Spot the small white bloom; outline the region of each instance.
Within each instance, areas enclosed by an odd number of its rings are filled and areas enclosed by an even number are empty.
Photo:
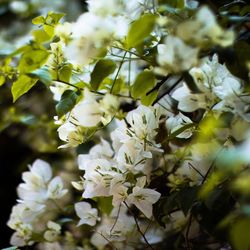
[[[44,234],[44,239],[50,242],[56,241],[57,240],[59,235],[61,231],[61,226],[58,224],[52,221],[49,221],[47,224],[48,231],[47,229]]]
[[[67,121],[59,127],[57,131],[58,131],[59,138],[63,141],[68,142],[65,144],[60,146],[59,148],[74,147],[75,147],[82,143],[83,141],[83,135],[82,128],[79,126],[75,125],[69,121]]]
[[[204,6],[198,10],[194,19],[186,21],[178,25],[176,31],[178,36],[185,41],[192,43],[195,43],[202,46],[210,43],[220,45],[224,47],[229,46],[233,43],[235,37],[234,32],[230,30],[228,31],[222,29],[217,23],[216,18],[212,11],[206,6]]]
[[[63,182],[61,178],[62,177],[56,176],[50,182],[48,186],[48,197],[52,199],[59,199],[65,195],[68,191],[67,189],[63,189]]]
[[[143,188],[136,186],[135,188],[134,186],[132,193],[130,194],[129,195],[127,199],[129,204],[133,204],[148,218],[150,218],[152,215],[152,205],[158,201],[161,195],[160,193],[152,189],[144,188]]]
[[[80,219],[80,220],[77,226],[79,226],[83,224],[87,224],[91,226],[93,226],[95,225],[98,218],[98,213],[97,209],[93,208],[92,208],[90,204],[86,202],[79,202],[74,205],[76,213]]]
[[[180,38],[172,36],[173,35],[168,35],[166,39],[165,38],[165,43],[163,44],[158,45],[158,50],[157,61],[160,66],[160,68],[156,69],[160,73],[164,74],[171,73],[178,73],[182,71],[188,70],[192,67],[198,64],[198,48],[195,48],[191,47],[183,42]]]
[[[166,121],[166,126],[170,133],[173,133],[184,126],[188,124],[192,124],[193,123],[191,119],[181,113],[180,113],[175,116],[173,116],[169,117]],[[188,138],[192,136],[192,128],[189,128],[187,129],[176,136],[178,138]]]

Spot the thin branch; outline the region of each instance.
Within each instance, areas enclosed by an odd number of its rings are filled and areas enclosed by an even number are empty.
[[[122,66],[124,62],[124,59],[127,53],[127,50],[124,54],[122,61],[121,61],[117,72],[114,79],[113,83],[111,87],[110,92],[112,95],[112,92],[118,77]]]
[[[133,212],[131,210],[126,202],[124,200],[124,203],[128,209],[128,210],[133,217],[138,231],[141,235],[146,243],[150,249],[154,250],[154,249],[150,243],[149,243],[144,234],[141,230],[137,219]]]
[[[54,80],[54,82],[60,83],[76,88],[78,90],[83,90],[83,88],[81,88],[73,84],[60,80]]]
[[[122,48],[114,45],[111,47],[125,51],[131,54],[136,56],[142,60],[146,61],[150,63],[152,63],[152,61],[151,61],[147,58],[136,53],[131,51],[124,48]]]
[[[171,75],[167,75],[169,76],[164,77],[161,81],[157,83],[155,87],[154,87],[146,93],[146,97],[147,96],[153,92],[154,91],[158,89],[168,80]]]
[[[95,231],[97,233],[103,237],[114,249],[118,250],[108,238],[104,236],[101,232]]]
[[[183,79],[183,77],[181,77],[169,88],[168,88],[166,92],[165,92],[161,95],[154,101],[152,105],[156,104],[156,103],[166,95],[170,93]]]
[[[191,213],[188,220],[187,229],[185,235],[185,240],[187,249],[190,250],[191,248],[189,243],[189,239],[188,239],[191,226],[192,222],[192,217],[193,217]]]
[[[118,210],[118,212],[114,223],[110,230],[110,234],[111,234],[114,228],[117,223],[119,217],[121,206],[122,203],[120,203]]]
[[[188,165],[193,169],[204,179],[205,177],[200,171],[189,162]]]

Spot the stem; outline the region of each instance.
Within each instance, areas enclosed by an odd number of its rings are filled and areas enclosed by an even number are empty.
[[[186,246],[188,250],[191,249],[190,246],[188,238],[189,236],[190,229],[192,222],[192,214],[190,214],[187,226],[187,230],[185,234],[185,236]]]
[[[75,88],[78,90],[81,90],[82,92],[83,88],[78,87],[73,84],[66,82],[60,80],[59,82],[59,80],[55,80],[55,82],[64,84]]]
[[[158,89],[169,79],[170,75],[169,75],[165,77],[164,77],[161,81],[157,83],[155,87],[154,87],[149,91],[146,93],[146,97],[147,96],[153,92],[154,91]]]
[[[136,53],[131,51],[124,48],[122,48],[114,45],[111,47],[115,48],[125,51],[131,54],[136,56],[142,60],[149,62],[150,64],[153,62],[147,59],[147,58]]]
[[[110,245],[111,247],[117,250],[118,250],[113,244],[110,240],[101,233],[97,231],[94,231],[103,237]]]
[[[161,95],[154,101],[152,105],[156,104],[157,102],[167,94],[171,92],[183,79],[183,77],[181,77],[168,89],[166,89],[168,90]]]
[[[114,228],[117,223],[119,217],[121,206],[121,202],[118,209],[118,211],[117,216],[115,221],[113,225],[110,230],[110,234],[111,234]]]
[[[154,249],[150,243],[149,243],[144,234],[141,230],[138,222],[136,217],[129,207],[127,203],[124,201],[124,203],[128,209],[128,210],[133,217],[138,231],[141,235],[146,243],[150,249],[154,250]]]
[[[121,61],[117,72],[115,78],[111,87],[110,92],[112,94],[113,89],[117,80],[119,73],[124,62],[125,57],[127,53],[127,50],[124,54],[122,61]]]

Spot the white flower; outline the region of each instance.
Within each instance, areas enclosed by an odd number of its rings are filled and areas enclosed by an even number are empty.
[[[78,17],[76,22],[72,24],[72,42],[67,45],[65,51],[65,55],[74,65],[74,63],[82,65],[85,65],[91,62],[98,54],[102,52],[105,48],[112,40],[116,34],[121,35],[120,33],[125,33],[124,30],[124,26],[126,32],[126,24],[119,18],[108,16],[110,17],[104,17],[98,16],[91,12],[87,12]],[[122,32],[120,30],[117,34],[115,31],[122,27]]]
[[[131,238],[131,233],[134,228],[134,221],[132,216],[128,216],[127,213],[127,209],[123,206],[119,207],[121,208],[116,207],[112,210],[110,215],[109,217],[105,216],[102,219],[101,224],[97,227],[95,232],[92,236],[90,242],[99,249],[102,249],[106,244],[107,246],[108,242],[103,240],[105,236],[108,241],[113,242],[121,242],[130,238]],[[118,249],[126,249],[122,247]],[[119,214],[118,212],[119,209]],[[118,219],[117,217],[118,214]]]
[[[166,126],[170,133],[173,133],[184,126],[188,124],[192,124],[193,123],[191,119],[181,113],[178,114],[174,116],[169,117],[166,121]],[[178,138],[188,138],[192,136],[192,128],[189,128],[187,129],[176,136]]]
[[[91,148],[88,154],[82,154],[78,156],[78,161],[79,169],[84,170],[88,170],[89,166],[89,162],[92,160],[99,159],[104,159],[111,160],[114,153],[109,143],[105,140],[101,138],[101,143],[100,143],[96,145]]]
[[[180,38],[172,36],[173,35],[168,35],[166,39],[165,38],[165,43],[163,44],[158,45],[157,49],[158,49],[157,61],[160,67],[160,68],[156,69],[157,72],[163,74],[172,73],[179,73],[179,72],[188,70],[192,67],[198,64],[198,48],[195,48],[191,47],[183,42]]]
[[[60,146],[59,148],[75,147],[82,143],[83,141],[83,136],[82,134],[83,132],[81,127],[76,125],[69,121],[67,121],[63,124],[57,129],[59,137],[61,140],[67,142],[66,144]]]
[[[47,162],[37,159],[30,168],[30,172],[24,172],[22,176],[22,178],[25,183],[20,184],[18,187],[18,194],[21,199],[25,202],[25,201],[29,201],[38,202],[38,203],[43,202],[48,198],[47,195],[47,185],[50,180],[52,176],[52,171],[50,166]]]
[[[72,111],[72,115],[78,122],[78,124],[84,127],[92,127],[97,126],[99,122],[101,122],[102,117],[99,103],[96,100],[96,96],[92,93],[86,88],[84,90],[84,98],[76,105]]]
[[[56,241],[61,231],[61,226],[58,224],[52,221],[48,221],[47,226],[48,229],[45,231],[44,235],[44,239],[47,241],[51,242]]]
[[[83,224],[87,224],[91,226],[93,226],[95,225],[98,218],[98,213],[97,209],[93,208],[92,208],[90,204],[86,202],[79,202],[74,205],[76,213],[80,219],[80,220],[77,226],[79,226]]]
[[[14,233],[13,233],[10,240],[10,244],[14,246],[18,246],[20,247],[25,246],[27,242],[16,232]]]
[[[192,112],[200,108],[205,109],[209,109],[214,103],[214,95],[212,92],[202,93],[192,94],[185,83],[183,83],[183,86],[178,88],[173,92],[172,97],[173,98],[178,101],[178,109],[185,112]]]
[[[54,177],[50,182],[48,186],[48,191],[47,189],[48,195],[48,197],[51,199],[59,199],[63,197],[68,191],[67,189],[63,189],[63,182],[61,178],[62,177],[56,176],[58,177]]]
[[[177,26],[177,30],[176,31],[178,36],[185,41],[192,43],[195,43],[199,45],[204,45],[212,43],[212,44],[216,44],[220,45],[224,47],[228,46],[232,44],[235,36],[233,31],[228,31],[224,30],[217,24],[215,16],[207,6],[204,6],[198,10],[194,19],[186,21]]]
[[[88,9],[90,13],[91,12],[97,15],[105,16],[112,15],[118,15],[122,12],[124,7],[125,7],[123,2],[125,1],[121,0],[105,0],[107,1],[99,0],[89,0],[87,1],[88,5]]]
[[[152,205],[158,201],[161,195],[160,193],[152,189],[137,187],[139,186],[135,186],[133,189],[132,193],[128,196],[127,200],[129,204],[133,204],[148,218],[150,218],[152,215]]]

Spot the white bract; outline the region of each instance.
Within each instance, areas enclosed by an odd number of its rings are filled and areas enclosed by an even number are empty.
[[[180,38],[170,35],[169,34],[165,40],[164,44],[159,44],[157,48],[158,50],[157,61],[160,67],[156,69],[157,73],[159,73],[165,75],[169,73],[178,73],[182,71],[188,70],[192,67],[197,65],[198,61],[198,48],[192,47],[188,45],[183,41]]]
[[[146,188],[141,188],[143,187],[136,186],[135,188],[134,186],[132,193],[129,195],[127,201],[128,199],[129,204],[133,204],[148,218],[150,218],[152,215],[152,205],[158,201],[161,195],[160,193],[154,190]]]
[[[76,213],[80,219],[78,226],[85,224],[87,224],[91,226],[93,226],[95,225],[98,218],[98,210],[94,208],[92,208],[90,204],[86,202],[79,202],[74,205]]]
[[[198,10],[194,19],[192,20],[185,21],[179,25],[178,25],[176,34],[182,39],[187,42],[194,43],[200,45],[204,45],[212,43],[213,44],[217,44],[224,47],[231,45],[233,42],[235,37],[233,31],[227,31],[221,28],[217,23],[215,15],[211,11],[206,5]]]
[[[16,231],[13,235],[11,239],[11,244],[18,246],[30,245],[34,243],[32,237],[35,232],[38,223],[43,223],[43,220],[39,221],[46,212],[47,208],[47,202],[50,200],[56,200],[61,198],[69,191],[63,188],[63,183],[61,177],[57,176],[52,179],[52,170],[49,164],[43,160],[37,159],[30,167],[29,165],[30,171],[28,172],[24,172],[22,176],[24,183],[21,183],[18,187],[19,203],[13,207],[8,223],[7,223],[9,227]],[[52,227],[56,224],[51,222],[48,225],[49,230],[44,233],[44,238],[49,241],[55,236],[55,232],[60,233],[55,227],[52,231]]]

